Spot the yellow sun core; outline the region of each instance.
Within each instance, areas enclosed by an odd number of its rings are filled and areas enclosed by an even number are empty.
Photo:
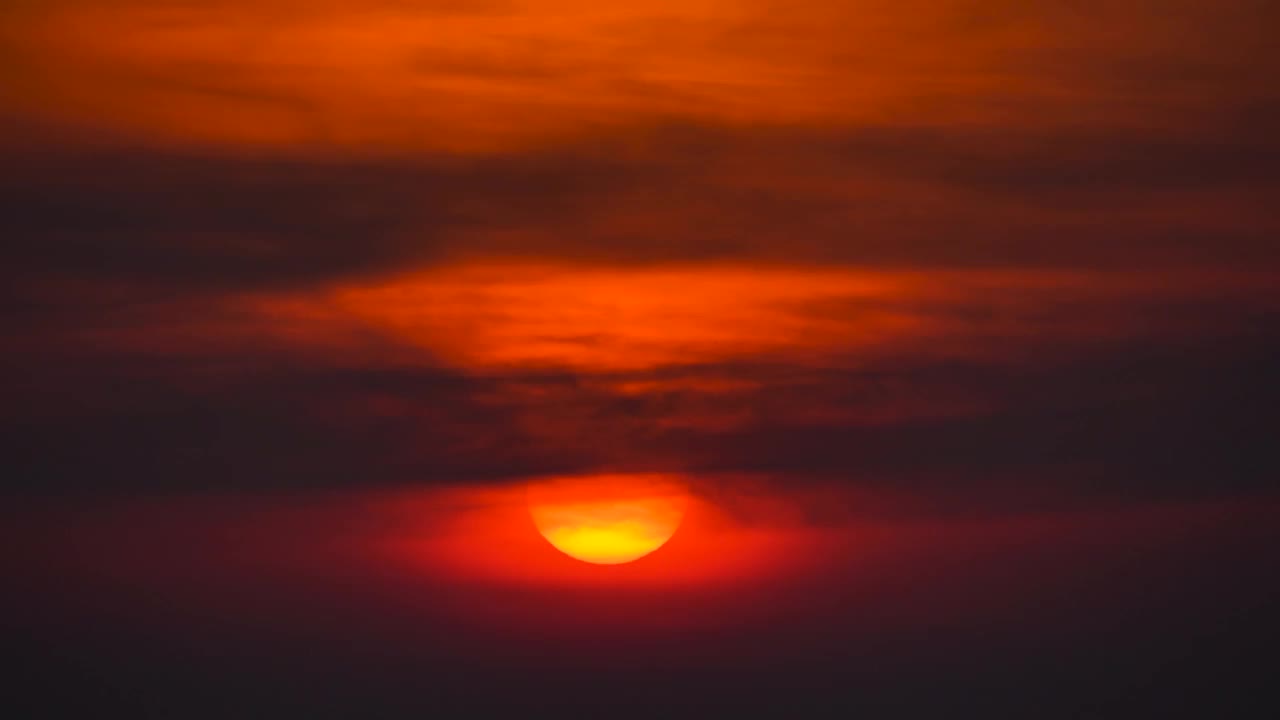
[[[668,476],[646,475],[610,475],[546,480],[531,484],[528,493],[530,511],[538,531],[558,550],[576,559],[595,564],[620,564],[633,561],[658,549],[672,537],[684,516],[687,494],[682,484]]]

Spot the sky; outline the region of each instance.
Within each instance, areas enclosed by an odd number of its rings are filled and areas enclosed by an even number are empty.
[[[1280,592],[1276,436],[1280,398],[1280,94],[1269,0],[815,0],[801,4],[759,0],[360,0],[9,0],[0,9],[0,438],[4,462],[1,568],[15,588],[0,604],[27,715],[96,708],[146,717],[406,717],[441,711],[684,717],[715,711],[844,709],[880,717],[1220,717],[1264,715],[1278,629],[1266,609]],[[633,563],[604,568],[564,557],[537,534],[525,488],[543,478],[676,477],[689,507],[667,545]]]

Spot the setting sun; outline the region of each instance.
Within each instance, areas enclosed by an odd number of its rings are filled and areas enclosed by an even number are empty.
[[[530,512],[538,530],[554,547],[574,558],[594,564],[618,564],[630,562],[649,554],[667,542],[675,532],[684,516],[688,493],[680,482],[668,476],[644,475],[615,475],[546,480],[530,485],[528,492]]]

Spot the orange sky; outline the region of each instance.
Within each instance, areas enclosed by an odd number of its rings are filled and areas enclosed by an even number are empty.
[[[1269,38],[1256,19],[1260,4],[1137,1],[1087,8],[1071,3],[979,2],[975,0],[827,0],[797,5],[766,0],[653,0],[618,5],[572,0],[449,0],[445,2],[246,0],[204,4],[153,0],[124,0],[108,5],[82,0],[5,3],[2,99],[9,110],[71,125],[94,127],[158,141],[340,148],[346,151],[463,150],[484,152],[605,135],[629,127],[658,124],[811,127],[910,125],[1124,126],[1174,131],[1212,121],[1232,108],[1205,100],[1236,102],[1268,72],[1251,61]]]

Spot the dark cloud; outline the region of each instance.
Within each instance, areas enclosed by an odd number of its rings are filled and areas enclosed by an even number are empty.
[[[633,180],[624,173],[606,171],[607,161],[568,156],[515,158],[492,161],[458,158],[411,161],[346,161],[298,158],[202,155],[148,150],[43,148],[8,153],[8,173],[0,186],[0,213],[12,241],[5,246],[6,273],[13,281],[50,274],[126,281],[198,291],[294,286],[403,268],[407,264],[427,262],[450,250],[444,237],[456,229],[499,231],[507,227],[562,222],[584,196],[606,191],[615,182]]]
[[[182,153],[138,148],[76,150],[51,146],[6,152],[0,207],[8,240],[3,250],[6,284],[11,290],[53,275],[193,290],[281,288],[373,274],[471,253],[619,262],[722,258],[938,266],[974,265],[1112,267],[1275,264],[1275,218],[1269,211],[1280,185],[1280,148],[1270,134],[1222,126],[1192,136],[1134,131],[1041,132],[897,127],[817,134],[765,131],[742,133],[677,128],[535,152],[488,157],[428,156],[381,161]]]
[[[898,493],[956,511],[1249,495],[1269,491],[1279,467],[1271,445],[1280,399],[1280,347],[1262,311],[1236,303],[1188,305],[1154,297],[1141,303],[1152,316],[1173,312],[1183,322],[1139,324],[1122,337],[1072,341],[1056,330],[1070,315],[1105,314],[1109,306],[1066,305],[1032,323],[1032,336],[994,340],[988,351],[962,359],[922,348],[821,364],[764,357],[635,371],[471,372],[434,366],[426,356],[407,367],[248,348],[169,357],[103,350],[36,360],[8,357],[4,368],[6,405],[1,431],[11,487],[26,493],[154,490],[265,489],[503,482],[531,475],[621,470],[760,475],[789,486],[829,483]]]
[[[25,493],[89,492],[110,494],[139,491],[180,492],[231,489],[263,491],[328,487],[360,488],[402,484],[468,483],[579,469],[584,461],[568,448],[537,447],[523,435],[510,408],[491,400],[500,389],[495,383],[433,368],[384,370],[261,366],[218,372],[212,380],[191,366],[176,375],[153,365],[134,363],[125,366],[59,374],[77,379],[39,394],[27,392],[25,405],[11,405],[0,425],[10,490]]]
[[[1273,339],[1223,346],[1209,343],[1198,347],[1123,347],[1071,357],[1044,357],[1013,367],[955,364],[899,370],[890,380],[917,393],[981,398],[987,407],[961,415],[911,418],[889,423],[781,421],[767,417],[713,438],[703,434],[678,439],[709,469],[765,471],[792,480],[805,476],[907,493],[963,511],[992,507],[1185,499],[1271,492],[1279,465],[1272,446],[1280,391],[1280,348]],[[821,394],[829,404],[856,408],[884,379],[852,373],[818,380],[798,399],[810,403]]]
[[[1144,193],[1180,190],[1280,189],[1280,145],[1270,133],[1241,121],[1173,132],[1149,128],[1092,128],[1051,131],[1010,128],[959,128],[897,127],[851,133],[837,145],[839,152],[827,156],[846,159],[847,164],[905,178],[916,178],[980,192],[992,192],[1036,202],[1079,202],[1084,195],[1120,193],[1122,197]]]

